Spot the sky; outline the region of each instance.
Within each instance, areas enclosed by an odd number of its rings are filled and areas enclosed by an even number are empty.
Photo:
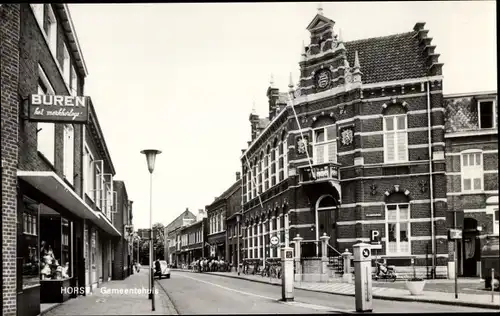
[[[241,169],[239,158],[250,137],[249,117],[253,104],[261,117],[269,115],[266,94],[272,73],[276,86],[283,92],[287,90],[290,72],[296,84],[299,74],[299,65],[302,43],[309,44],[309,35],[306,28],[317,13],[318,3],[209,3],[103,4],[68,4],[89,74],[85,82],[85,95],[91,96],[117,174],[114,179],[125,181],[129,199],[133,201],[133,224],[136,229],[149,227],[150,196],[149,177],[145,156],[139,153],[142,149],[153,148],[163,151],[157,158],[153,175],[153,223],[160,222],[166,225],[188,208],[196,214],[236,181],[235,173]],[[497,84],[495,1],[403,2],[340,2],[322,3],[323,15],[335,21],[334,33],[341,29],[344,42],[411,31],[416,22],[425,22],[440,62],[444,62],[444,94],[496,90]]]

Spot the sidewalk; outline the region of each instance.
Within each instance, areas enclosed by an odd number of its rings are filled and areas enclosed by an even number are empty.
[[[41,313],[44,316],[75,315],[178,315],[172,303],[160,285],[156,281],[155,288],[158,294],[155,297],[155,311],[151,311],[151,300],[149,300],[147,292],[139,293],[148,289],[148,269],[141,269],[140,273],[135,273],[124,280],[112,281],[103,283],[100,288],[96,288],[92,294],[71,299],[51,309]]]
[[[416,296],[410,295],[409,291],[405,289],[400,289],[372,286],[373,299],[395,300],[402,301],[415,301],[440,304],[484,308],[496,309],[500,310],[500,293],[495,292],[494,298],[494,302],[491,301],[491,292],[485,292],[485,294],[460,294],[456,300],[454,293],[450,293],[431,291],[424,291],[423,295]],[[311,282],[295,282],[295,288],[310,291],[335,294],[339,295],[354,296],[354,284],[350,284],[331,281],[327,283]],[[219,275],[224,277],[237,278],[257,282],[277,285],[281,285],[281,280],[279,279],[265,277],[254,275],[247,275],[241,274],[239,277],[236,272],[207,272],[207,274]],[[177,270],[190,272],[189,270]],[[437,281],[433,279],[433,284]]]

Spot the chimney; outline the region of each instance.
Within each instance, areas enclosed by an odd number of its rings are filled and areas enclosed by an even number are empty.
[[[241,172],[236,172],[236,181],[239,181],[241,178]]]

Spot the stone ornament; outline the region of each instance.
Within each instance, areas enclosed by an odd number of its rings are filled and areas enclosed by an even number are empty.
[[[302,138],[301,136],[297,142],[297,146],[298,146],[297,150],[299,154],[303,154],[306,153],[308,142],[307,138]]]
[[[348,145],[352,144],[354,135],[352,128],[345,128],[341,133],[341,141],[344,146],[348,146]]]

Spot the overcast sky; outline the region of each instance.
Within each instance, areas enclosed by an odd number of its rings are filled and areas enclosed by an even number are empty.
[[[116,178],[125,181],[129,197],[134,203],[134,224],[136,228],[149,227],[149,176],[145,158],[139,151],[146,148],[157,148],[164,152],[157,157],[153,186],[153,222],[169,223],[187,207],[195,212],[209,204],[235,181],[235,172],[241,169],[239,158],[250,137],[249,115],[254,100],[258,114],[267,116],[268,106],[266,96],[270,75],[274,73],[275,83],[281,92],[287,89],[289,73],[293,73],[294,83],[298,78],[302,42],[309,43],[306,28],[317,12],[317,3],[238,3],[176,4],[69,4],[76,31],[89,72],[86,82],[85,95],[91,96],[117,173]],[[347,41],[411,31],[416,22],[425,22],[444,67],[444,94],[497,89],[496,40],[496,6],[494,1],[405,2],[375,2],[323,3],[323,15],[335,21],[334,32],[341,28],[343,39]]]

